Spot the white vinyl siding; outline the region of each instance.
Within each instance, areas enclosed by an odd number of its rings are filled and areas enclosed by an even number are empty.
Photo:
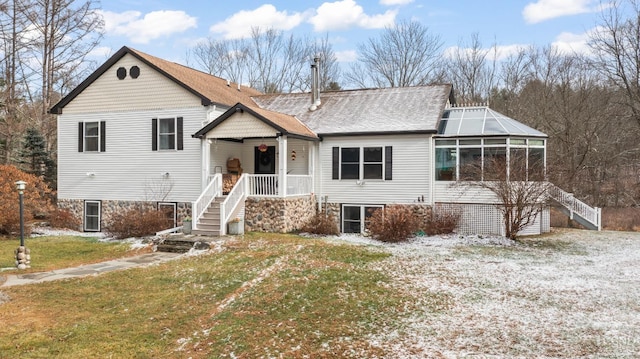
[[[65,114],[133,111],[201,106],[201,98],[187,91],[178,84],[162,75],[130,54],[127,54],[85,89],[72,101],[64,107],[63,112]],[[134,79],[128,74],[134,65],[140,68],[140,75]],[[116,73],[119,68],[126,69],[127,75],[124,79],[119,80]]]
[[[70,114],[64,113],[58,117],[58,131],[59,135],[58,148],[58,196],[62,199],[91,199],[114,200],[189,202],[197,199],[201,190],[202,167],[201,156],[201,140],[189,136],[201,128],[202,121],[206,118],[208,108],[199,106],[192,108],[165,110],[143,111],[109,114],[108,151],[103,153],[88,152],[79,156],[77,152],[77,122],[88,120],[86,114]],[[151,118],[172,118],[183,117],[184,135],[184,151],[152,151],[151,140]],[[106,114],[96,114],[95,118],[106,118]]]
[[[431,186],[432,160],[430,135],[424,134],[409,135],[381,136],[325,137],[320,144],[319,158],[320,170],[316,175],[316,184],[321,185],[316,190],[321,196],[328,196],[328,201],[334,203],[384,204],[395,203],[415,203],[423,198],[427,204],[431,203]],[[393,175],[392,180],[332,180],[332,167],[333,147],[356,147],[360,148],[369,147],[392,147],[393,162],[391,167]]]

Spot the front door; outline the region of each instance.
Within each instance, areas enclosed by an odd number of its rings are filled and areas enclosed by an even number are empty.
[[[262,151],[260,147],[256,146],[254,149],[254,164],[255,162],[254,171],[255,174],[275,174],[275,170],[276,156],[275,146],[267,146],[266,150]]]

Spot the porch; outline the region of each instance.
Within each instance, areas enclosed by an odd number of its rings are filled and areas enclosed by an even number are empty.
[[[201,195],[192,205],[193,229],[197,234],[216,235],[227,235],[227,224],[236,221],[248,222],[248,227],[274,232],[286,232],[304,223],[308,217],[314,213],[315,201],[312,190],[313,186],[312,176],[306,175],[287,175],[280,179],[278,175],[260,175],[243,173],[228,194],[223,193],[224,182],[222,173],[218,173],[211,176],[211,180]]]

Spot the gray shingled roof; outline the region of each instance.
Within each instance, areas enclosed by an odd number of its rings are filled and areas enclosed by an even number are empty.
[[[322,105],[314,111],[309,110],[311,103],[311,95],[307,93],[263,95],[251,97],[258,106],[268,110],[293,115],[316,133],[320,135],[364,133],[436,131],[438,121],[451,94],[451,85],[435,85],[431,86],[354,90],[321,93]]]

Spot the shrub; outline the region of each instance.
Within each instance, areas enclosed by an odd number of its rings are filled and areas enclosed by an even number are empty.
[[[603,228],[610,230],[627,231],[640,231],[640,208],[626,207],[620,208],[606,207],[602,209],[602,222]]]
[[[0,165],[0,234],[10,234],[19,232],[20,228],[19,201],[19,195],[16,189],[15,182],[21,180],[28,183],[23,195],[24,215],[25,224],[33,219],[35,215],[48,212],[53,210],[53,206],[50,200],[53,193],[41,178],[24,172],[14,166],[4,165]],[[29,227],[25,225],[25,233],[29,234]]]
[[[134,237],[141,237],[155,234],[157,232],[170,227],[169,221],[164,213],[158,210],[151,210],[131,209],[112,215],[110,220],[106,226],[106,232],[118,239]]]
[[[80,222],[69,210],[63,209],[54,209],[49,215],[49,225],[54,228],[70,229],[77,230],[80,226]]]
[[[423,230],[427,235],[435,235],[452,233],[458,225],[461,217],[461,212],[456,209],[438,209],[434,208],[430,215],[426,218]]]
[[[321,213],[317,213],[314,217],[312,217],[306,225],[301,229],[305,232],[314,234],[325,235],[339,235],[339,230],[337,222],[332,214]]]
[[[420,221],[419,217],[415,215],[411,209],[405,206],[397,205],[388,206],[384,209],[378,209],[374,211],[369,219],[369,224],[367,229],[374,239],[386,242],[397,242],[404,241],[413,236],[420,226]]]

